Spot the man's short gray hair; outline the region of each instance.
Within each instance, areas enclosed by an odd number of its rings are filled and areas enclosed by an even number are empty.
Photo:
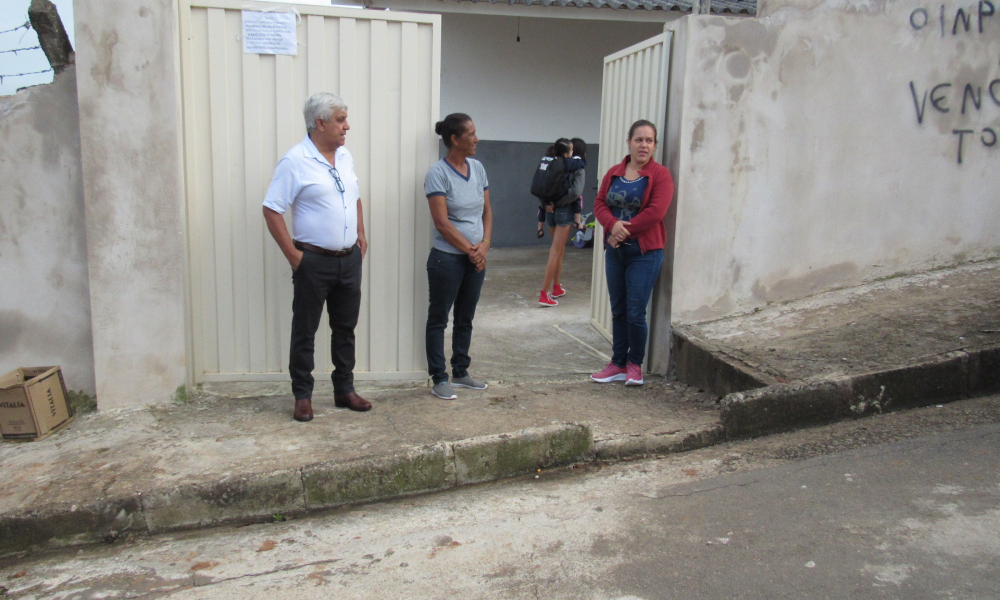
[[[334,94],[325,92],[319,92],[309,97],[304,106],[304,116],[306,124],[307,133],[313,132],[316,128],[316,119],[320,119],[325,122],[331,119],[334,113],[339,110],[347,111],[347,107],[342,98]]]

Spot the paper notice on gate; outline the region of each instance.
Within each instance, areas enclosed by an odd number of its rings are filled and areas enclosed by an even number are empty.
[[[244,53],[253,54],[264,54],[297,55],[297,30],[296,17],[295,13],[250,11],[244,10],[242,16]]]

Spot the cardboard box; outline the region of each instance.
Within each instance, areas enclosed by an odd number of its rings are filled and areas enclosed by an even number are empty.
[[[4,441],[41,440],[69,422],[73,418],[66,399],[67,394],[60,367],[43,367],[19,368],[0,377],[0,432]]]

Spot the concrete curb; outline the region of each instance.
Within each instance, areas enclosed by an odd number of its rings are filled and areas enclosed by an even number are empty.
[[[406,452],[361,458],[345,462],[332,461],[308,466],[302,469],[302,479],[306,510],[320,510],[446,489],[454,487],[455,483],[451,444],[437,444],[418,448]]]
[[[683,452],[715,445],[725,440],[725,432],[721,425],[716,424],[697,429],[671,433],[634,435],[597,441],[594,444],[594,458],[603,461],[625,460]]]
[[[672,332],[674,345],[672,356],[678,379],[691,386],[712,391],[719,394],[726,394],[764,387],[778,382],[775,378],[742,360],[727,355],[723,349],[696,335],[689,326],[676,326]]]
[[[147,531],[139,496],[118,498],[110,498],[87,504],[53,504],[40,506],[32,510],[0,515],[0,557],[30,549],[69,546],[112,541],[125,534]]]
[[[573,423],[518,431],[426,446],[398,453],[368,457],[342,462],[328,462],[259,474],[244,474],[216,481],[141,492],[130,496],[106,498],[94,503],[75,505],[59,504],[43,505],[31,510],[0,515],[0,557],[42,549],[112,541],[124,535],[157,533],[230,524],[271,521],[277,515],[300,515],[314,511],[429,492],[521,475],[543,468],[552,468],[592,459],[593,436],[589,426]]]
[[[538,470],[585,462],[626,460],[686,451],[718,444],[726,438],[722,426],[717,424],[679,432],[630,436],[595,441],[590,427],[585,424],[570,423],[425,446],[398,453],[366,457],[340,462],[317,463],[299,468],[230,477],[218,481],[149,491],[122,498],[109,498],[89,505],[46,505],[30,511],[0,515],[0,557],[37,550],[113,541],[121,537],[225,525],[272,521],[278,515],[289,516],[448,489],[528,474]]]
[[[972,350],[952,352],[899,368],[859,375],[772,385],[762,388],[728,394],[722,401],[721,420],[727,439],[751,437],[901,409],[919,407],[1000,392],[1000,345]]]
[[[245,520],[269,520],[273,515],[300,513],[306,508],[302,485],[302,469],[289,469],[260,474],[243,474],[204,484],[192,484],[164,490],[157,490],[141,494],[143,515],[148,533],[203,527]]]

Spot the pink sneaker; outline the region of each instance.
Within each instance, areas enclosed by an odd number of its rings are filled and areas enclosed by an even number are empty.
[[[540,294],[538,301],[540,305],[547,307],[557,306],[558,302],[552,298],[552,297],[548,292],[543,290]]]
[[[566,290],[559,283],[553,286],[551,294],[551,298],[558,298],[566,295]]]
[[[599,383],[606,383],[616,381],[621,381],[626,379],[626,369],[618,366],[613,363],[609,362],[603,370],[597,373],[591,375],[591,379]]]
[[[637,365],[632,363],[627,363],[626,371],[627,373],[626,386],[640,386],[644,384],[642,373],[641,365]]]

